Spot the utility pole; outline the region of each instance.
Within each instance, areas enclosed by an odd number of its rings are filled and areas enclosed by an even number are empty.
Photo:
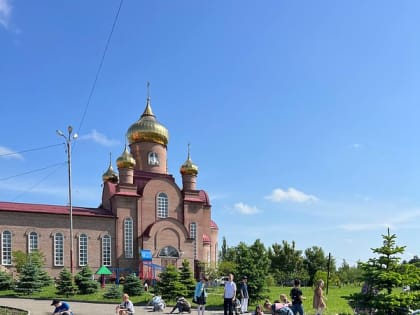
[[[72,170],[71,165],[72,167],[71,158],[71,143],[73,139],[77,139],[78,135],[76,133],[72,134],[73,130],[72,126],[68,126],[67,131],[68,129],[68,136],[64,135],[64,133],[60,130],[56,130],[57,134],[65,139],[66,143],[67,158],[68,170],[68,191],[70,222],[70,271],[73,276],[74,271],[73,264],[73,250],[74,246],[73,241],[73,219],[72,196]]]

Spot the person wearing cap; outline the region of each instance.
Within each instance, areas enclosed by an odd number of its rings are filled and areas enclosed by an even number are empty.
[[[241,305],[241,313],[248,313],[248,303],[249,297],[247,281],[247,276],[243,276],[241,285],[240,286]]]
[[[53,311],[53,315],[73,315],[73,312],[72,312],[68,303],[55,299],[54,299],[50,305],[55,307],[55,310]]]

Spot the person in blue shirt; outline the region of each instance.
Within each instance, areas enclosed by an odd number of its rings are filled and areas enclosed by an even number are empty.
[[[198,281],[195,287],[194,298],[194,299],[198,305],[197,307],[198,313],[198,315],[204,315],[205,313],[205,308],[207,296],[206,286],[208,279],[203,275],[201,275],[199,283]]]
[[[54,299],[52,302],[51,306],[55,306],[55,310],[53,311],[53,315],[73,315],[73,312],[72,312],[68,303],[58,300]]]

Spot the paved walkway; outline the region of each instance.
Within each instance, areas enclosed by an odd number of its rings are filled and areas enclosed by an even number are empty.
[[[30,311],[30,315],[51,315],[53,310],[53,306],[50,306],[52,300],[38,300],[30,299],[8,298],[0,298],[0,305],[22,309]],[[69,302],[69,303],[75,315],[115,315],[115,308],[116,304],[107,304],[91,303],[73,302]],[[173,307],[167,307],[164,312],[152,312],[152,307],[140,306],[135,306],[135,311],[136,315],[157,315],[168,314]],[[206,311],[206,315],[222,315],[224,311]],[[191,314],[197,314],[194,309]]]

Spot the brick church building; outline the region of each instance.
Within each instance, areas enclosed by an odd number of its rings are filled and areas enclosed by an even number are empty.
[[[218,245],[218,228],[211,217],[211,204],[206,191],[195,188],[199,168],[191,161],[189,149],[187,159],[180,169],[182,177],[182,188],[177,185],[174,178],[167,170],[167,156],[168,130],[158,122],[151,108],[150,98],[148,96],[145,109],[139,120],[132,124],[127,131],[128,145],[116,162],[118,172],[114,171],[111,162],[103,177],[103,188],[101,204],[98,208],[72,207],[73,235],[73,250],[71,255],[69,206],[0,202],[0,265],[4,268],[14,271],[12,256],[13,251],[33,252],[40,251],[45,257],[45,268],[50,275],[57,276],[64,266],[77,272],[84,266],[88,266],[95,272],[102,264],[121,274],[135,272],[145,279],[153,279],[161,269],[170,264],[180,267],[184,259],[188,260],[191,267],[197,276],[201,264],[215,264],[217,259]],[[73,256],[73,264],[70,264],[70,256]]]

